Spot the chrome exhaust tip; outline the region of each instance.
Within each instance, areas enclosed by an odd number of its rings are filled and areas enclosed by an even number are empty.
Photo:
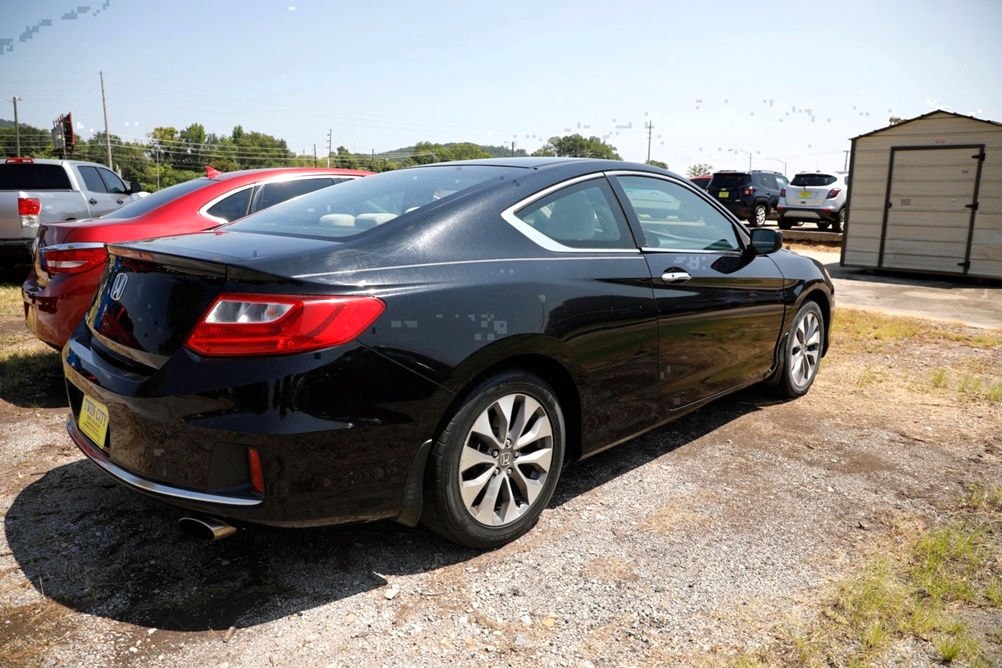
[[[178,522],[179,527],[187,536],[204,541],[214,541],[228,537],[236,533],[237,529],[220,519],[206,516],[184,516]]]

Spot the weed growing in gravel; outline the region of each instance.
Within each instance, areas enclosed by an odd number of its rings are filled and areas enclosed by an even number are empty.
[[[793,655],[796,665],[807,666],[896,664],[892,648],[899,641],[930,645],[944,664],[963,659],[970,666],[991,666],[982,642],[997,642],[991,629],[977,628],[965,621],[965,613],[972,610],[993,610],[992,620],[1002,612],[1002,519],[1002,487],[972,486],[959,504],[958,516],[948,524],[927,528],[920,522],[899,525],[893,544],[869,560],[839,586],[813,624],[806,628],[778,629],[776,635],[785,639],[764,651],[732,658],[730,666],[788,666]]]

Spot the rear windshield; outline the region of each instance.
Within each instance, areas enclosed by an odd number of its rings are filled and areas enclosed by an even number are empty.
[[[798,174],[792,179],[791,184],[795,186],[816,187],[826,186],[836,183],[837,177],[826,174]]]
[[[65,169],[61,164],[4,163],[0,165],[0,190],[67,190],[71,188],[70,181]]]
[[[103,219],[129,219],[144,215],[157,208],[181,196],[197,190],[216,182],[203,177],[180,183],[163,189],[127,204],[114,211],[104,215]]]
[[[513,168],[482,165],[441,165],[388,172],[346,182],[335,187],[322,189],[285,202],[225,226],[227,230],[329,238],[356,235],[410,213],[426,205],[449,197],[487,181],[511,174]]]
[[[712,176],[710,184],[713,187],[732,187],[741,186],[750,183],[750,175],[746,173],[717,173]]]

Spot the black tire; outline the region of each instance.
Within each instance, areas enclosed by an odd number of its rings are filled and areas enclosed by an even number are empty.
[[[780,229],[784,230],[788,230],[792,229],[794,225],[794,221],[784,219],[780,219],[777,224]]]
[[[426,479],[422,521],[428,528],[461,545],[478,549],[494,549],[517,539],[533,527],[551,498],[563,464],[565,433],[562,411],[554,393],[542,379],[526,371],[514,370],[488,377],[467,391],[432,447]]]
[[[825,338],[825,322],[820,308],[816,302],[808,301],[803,304],[792,322],[790,330],[782,345],[780,367],[775,378],[777,391],[781,397],[788,399],[797,398],[807,393],[814,381],[820,364]]]
[[[831,224],[829,222],[821,221],[816,222],[818,229],[823,231],[828,229],[829,228]]]
[[[764,225],[768,215],[768,207],[762,203],[755,204],[752,215],[748,222],[750,227],[760,227]]]
[[[833,224],[832,228],[834,232],[844,232],[845,228],[846,212],[845,206],[839,210],[838,216],[836,220]]]

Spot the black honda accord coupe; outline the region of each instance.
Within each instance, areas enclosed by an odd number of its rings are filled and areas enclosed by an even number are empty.
[[[91,308],[62,352],[71,412],[67,430],[84,454],[120,484],[186,510],[189,527],[220,536],[242,523],[299,526],[391,519],[413,526],[420,521],[456,543],[483,549],[500,546],[529,531],[549,502],[563,466],[629,439],[736,390],[761,382],[789,400],[807,393],[825,353],[834,305],[832,283],[821,264],[783,249],[781,231],[762,228],[748,234],[740,222],[686,179],[648,165],[584,159],[526,158],[443,163],[389,172],[308,194],[213,231],[110,246],[107,266]]]

